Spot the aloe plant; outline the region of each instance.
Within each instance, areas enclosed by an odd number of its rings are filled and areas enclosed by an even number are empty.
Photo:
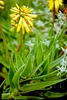
[[[65,35],[65,30],[67,23],[65,19],[65,15],[62,20],[61,17],[62,13],[60,11],[57,15],[57,19],[53,20],[56,22],[52,23],[52,19],[47,19],[50,14],[50,18],[52,18],[52,13],[48,11],[49,10],[45,8],[44,13],[45,11],[46,15],[44,18],[42,15],[42,19],[45,19],[45,22],[37,19],[36,23],[35,24],[36,28],[33,28],[33,33],[29,34],[24,34],[23,38],[23,42],[21,43],[21,47],[18,51],[17,48],[19,45],[19,41],[21,37],[22,40],[22,38],[19,33],[18,35],[15,30],[12,32],[9,31],[11,27],[10,24],[10,22],[6,24],[9,24],[9,27],[6,26],[5,23],[3,20],[2,28],[7,40],[7,45],[9,54],[9,58],[6,59],[4,56],[0,55],[0,63],[2,64],[3,68],[3,72],[0,72],[0,74],[3,78],[4,76],[4,81],[1,83],[0,88],[3,87],[2,99],[24,99],[22,100],[34,99],[38,100],[40,99],[44,100],[44,97],[51,98],[56,98],[61,97],[67,94],[67,92],[63,92],[63,93],[51,91],[51,90],[56,84],[66,80],[67,78],[66,79],[67,68],[66,70],[67,64],[67,49],[63,47],[65,46],[66,48],[67,44],[67,43]],[[40,3],[44,2],[44,0],[41,1],[38,1],[40,6]],[[35,2],[32,1],[33,6],[35,3],[36,5],[36,0]],[[39,10],[35,12],[39,12]],[[62,22],[62,26],[61,24],[60,22]],[[46,4],[47,6],[47,3],[43,3]],[[41,13],[43,13],[42,10]],[[5,56],[5,51],[4,54]],[[38,17],[40,17],[39,15]],[[27,28],[26,26],[25,28]],[[27,24],[28,26],[28,23]],[[21,33],[21,30],[20,31]],[[64,48],[61,48],[62,47]]]

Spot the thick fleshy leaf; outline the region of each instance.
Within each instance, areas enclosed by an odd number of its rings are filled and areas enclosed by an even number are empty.
[[[30,76],[30,77],[34,75],[37,71],[45,62],[48,58],[50,54],[50,53],[52,50],[54,42],[53,42],[52,46],[50,48],[47,52],[44,57],[44,59],[33,71]]]
[[[10,85],[12,89],[15,87],[13,82],[12,81],[14,74],[15,73],[12,69],[13,65],[12,68],[10,65],[9,74],[9,79]]]
[[[17,68],[20,68],[23,64],[22,58],[21,57],[19,53],[17,51],[15,55],[16,55],[16,64]]]
[[[32,91],[46,89],[44,88],[55,84],[56,84],[65,80],[66,79],[58,79],[60,80],[55,80],[42,82],[38,82],[29,84],[27,84],[20,89],[23,90],[23,93],[31,92]]]
[[[38,65],[42,62],[43,56],[42,52],[43,54],[42,49],[42,47],[40,35],[38,33],[36,40],[37,38],[36,43],[36,49],[37,47],[36,54],[36,64]]]
[[[4,65],[5,67],[9,69],[9,63],[6,59],[1,56],[0,57],[0,63]]]
[[[29,100],[27,99],[33,100],[33,99],[37,100],[41,100],[45,98],[44,97],[32,96],[24,96],[20,95],[18,96],[13,96],[14,99],[22,99],[20,100],[24,99],[22,100]]]
[[[13,82],[12,81],[13,78],[16,71],[15,70],[13,63],[13,54],[12,52],[11,59],[9,72],[9,80],[11,88],[14,89],[15,87]]]
[[[9,99],[9,97],[10,93],[3,93],[2,95],[2,99]]]
[[[55,92],[47,91],[45,94],[46,97],[49,98],[58,98],[63,96],[67,94],[67,92],[60,92],[62,93],[58,92]]]
[[[50,70],[60,63],[63,57],[62,55],[61,57],[57,59],[52,62],[51,63],[49,68]]]
[[[27,77],[33,70],[33,58],[31,54],[29,54],[25,62],[26,65],[22,73],[22,77]]]
[[[19,84],[19,80],[21,73],[22,75],[23,69],[25,66],[25,64],[21,66],[15,73],[12,80],[13,84],[18,88]]]

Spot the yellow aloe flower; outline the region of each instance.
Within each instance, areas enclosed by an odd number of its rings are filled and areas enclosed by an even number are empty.
[[[9,16],[12,18],[11,23],[13,27],[11,30],[15,29],[16,27],[17,31],[18,32],[22,31],[22,34],[24,34],[26,30],[27,33],[32,32],[32,29],[31,29],[33,26],[33,18],[36,18],[38,16],[36,15],[31,14],[31,13],[33,10],[25,6],[23,6],[20,8],[16,3],[16,7],[14,7],[11,9],[10,10],[14,13]]]
[[[3,9],[4,7],[3,8],[4,2],[5,1],[0,0],[0,9]]]
[[[56,13],[57,13],[60,5],[64,5],[62,3],[63,0],[51,0],[47,1],[49,2],[49,8],[50,10],[54,10],[55,8]]]

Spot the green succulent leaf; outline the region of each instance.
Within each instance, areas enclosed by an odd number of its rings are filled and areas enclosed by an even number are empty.
[[[16,64],[17,68],[19,68],[24,64],[22,59],[19,53],[17,51],[15,55],[16,57]]]
[[[0,63],[4,65],[8,70],[9,68],[9,63],[4,57],[0,56]]]
[[[45,94],[46,97],[49,98],[58,98],[66,95],[67,93],[67,92],[62,93],[64,92],[59,93],[61,92],[55,92],[47,91]]]
[[[25,66],[25,64],[23,65],[17,70],[13,76],[12,80],[13,84],[17,87],[15,88],[19,88],[19,80],[21,73],[22,75],[23,69]]]
[[[21,88],[23,91],[23,93],[31,92],[32,91],[46,89],[44,88],[55,84],[56,84],[65,80],[66,79],[60,79],[56,80],[48,81],[39,82],[28,84],[27,84]]]
[[[12,53],[11,58],[10,66],[9,73],[9,80],[11,88],[14,89],[15,87],[13,82],[12,81],[13,78],[16,71],[14,67],[13,60],[13,54],[15,53]]]
[[[37,40],[36,39],[36,44],[35,44],[37,49],[36,52],[36,62],[38,66],[42,61],[43,57],[42,45],[41,42],[40,34],[38,34],[36,38]]]
[[[32,96],[24,96],[21,95],[17,96],[13,96],[14,99],[21,99],[26,100],[30,99],[35,100],[33,99],[37,100],[41,100],[45,98],[44,97]]]
[[[33,59],[34,59],[32,55],[30,54],[29,54],[26,59],[25,62],[26,66],[24,68],[22,73],[22,77],[27,77],[33,70]]]

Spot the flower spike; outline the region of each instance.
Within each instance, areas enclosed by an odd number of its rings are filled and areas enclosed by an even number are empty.
[[[33,10],[25,6],[23,6],[20,8],[16,3],[16,7],[12,7],[12,9],[9,9],[14,13],[9,16],[12,18],[11,23],[13,26],[14,27],[17,29],[17,33],[18,32],[22,31],[22,34],[24,34],[26,30],[27,34],[28,33],[32,32],[32,29],[31,29],[33,26],[33,18],[36,18],[38,16],[36,15],[31,14],[31,13]],[[15,28],[10,29],[12,30]]]

